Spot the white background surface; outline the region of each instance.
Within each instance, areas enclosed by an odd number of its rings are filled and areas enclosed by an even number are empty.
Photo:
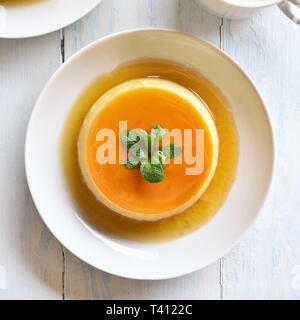
[[[0,40],[0,277],[6,272],[6,282],[0,279],[0,299],[125,299],[129,298],[152,299],[300,299],[300,146],[300,29],[286,18],[276,7],[260,12],[247,21],[229,21],[211,16],[205,12],[192,0],[104,0],[102,4],[86,17],[61,31],[37,38],[21,40]],[[256,83],[264,97],[273,121],[277,145],[277,169],[274,186],[260,217],[250,232],[227,256],[202,270],[181,278],[163,281],[137,281],[119,278],[95,269],[78,260],[55,240],[41,220],[34,206],[26,183],[23,160],[25,131],[32,108],[43,86],[63,61],[88,43],[105,35],[118,31],[138,27],[162,27],[187,32],[206,40],[230,54],[248,73]]]

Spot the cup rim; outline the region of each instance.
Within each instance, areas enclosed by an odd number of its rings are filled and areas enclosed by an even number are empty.
[[[221,2],[240,8],[262,8],[274,5],[282,1],[283,0],[265,0],[255,1],[247,0],[243,0],[243,2],[240,2],[240,0],[220,0]],[[246,3],[243,3],[244,2]]]

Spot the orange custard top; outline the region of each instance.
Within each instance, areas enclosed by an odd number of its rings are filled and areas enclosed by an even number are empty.
[[[207,178],[212,165],[213,143],[207,124],[196,109],[192,106],[190,102],[171,92],[157,88],[139,88],[121,94],[107,104],[96,116],[91,125],[86,139],[85,156],[87,166],[90,176],[100,192],[111,202],[117,206],[133,213],[151,214],[153,215],[174,210],[193,199]],[[128,153],[123,145],[119,148],[120,143],[119,121],[127,121],[127,129],[141,128],[149,132],[157,123],[167,130],[178,129],[192,129],[193,134],[192,149],[195,156],[196,142],[196,129],[204,129],[204,169],[201,175],[186,175],[186,169],[194,166],[185,163],[184,158],[185,145],[183,137],[182,142],[182,164],[175,164],[172,158],[165,170],[165,179],[159,183],[150,183],[142,179],[139,169],[128,169],[124,164],[118,163],[119,152]],[[112,129],[116,134],[116,164],[99,164],[96,157],[97,149],[106,141],[97,141],[97,134],[99,130],[105,128]],[[162,140],[163,146],[167,137]]]

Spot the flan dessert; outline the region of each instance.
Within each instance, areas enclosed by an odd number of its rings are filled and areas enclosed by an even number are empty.
[[[83,179],[95,198],[116,213],[135,220],[156,221],[182,212],[194,204],[201,196],[209,185],[214,175],[218,163],[219,147],[219,140],[214,120],[207,106],[196,94],[184,87],[174,82],[168,80],[151,78],[142,78],[127,81],[115,86],[100,97],[88,112],[80,129],[77,148],[79,164]],[[179,147],[182,151],[180,163],[171,157],[168,163],[163,165],[162,179],[157,183],[151,183],[143,176],[141,168],[148,165],[148,159],[142,159],[140,165],[130,168],[117,160],[129,156],[128,150],[123,146],[121,137],[124,132],[120,132],[120,121],[126,121],[128,130],[142,130],[147,137],[153,128],[158,127],[166,131],[179,130],[183,137]],[[203,167],[200,173],[193,173],[192,167],[196,165],[186,161],[186,154],[196,155],[199,145],[196,130],[203,130]],[[99,156],[99,148],[110,143],[115,143],[112,153],[115,163],[101,163]],[[115,138],[108,137],[99,139],[99,131],[104,129],[115,133]],[[165,149],[167,138],[167,135],[157,142],[157,152]],[[190,142],[186,140],[184,134],[186,129],[190,134]]]

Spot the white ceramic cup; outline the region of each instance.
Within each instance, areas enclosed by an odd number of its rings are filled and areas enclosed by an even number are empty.
[[[278,5],[281,10],[292,20],[297,24],[300,25],[300,0],[197,0],[203,7],[212,13],[216,15],[234,19],[242,19],[250,17],[257,10],[275,5]]]

